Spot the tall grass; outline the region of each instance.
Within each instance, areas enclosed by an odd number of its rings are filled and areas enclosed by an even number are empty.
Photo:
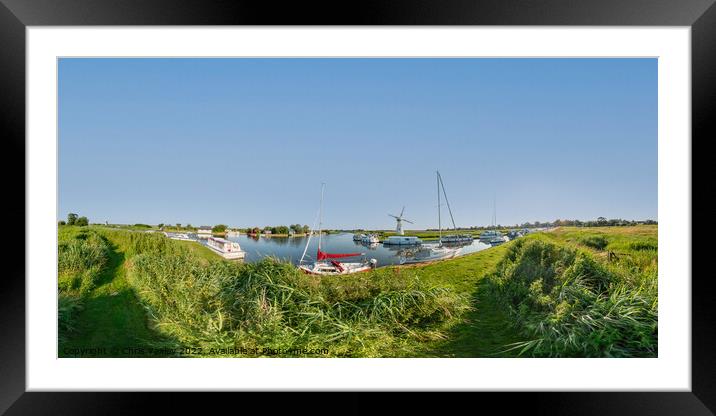
[[[58,231],[58,342],[61,344],[67,341],[72,333],[76,332],[77,315],[83,308],[84,300],[96,286],[101,275],[108,262],[110,249],[108,242],[96,232],[83,227],[62,226]]]
[[[508,309],[514,323],[529,340],[513,345],[522,355],[560,357],[632,357],[655,356],[657,352],[657,312],[658,308],[655,266],[643,268],[628,258],[622,261],[630,264],[604,265],[587,252],[538,240],[521,241],[517,240],[510,248],[489,280],[491,291]]]
[[[581,243],[589,247],[593,248],[597,250],[604,250],[609,243],[608,239],[602,235],[588,235],[580,237],[580,241]]]
[[[61,291],[68,291],[77,292],[81,295],[87,295],[96,285],[99,277],[109,258],[110,247],[106,240],[94,231],[88,230],[84,230],[77,232],[63,232],[59,233],[58,250],[58,261],[59,287]]]
[[[82,309],[82,302],[80,298],[61,293],[59,296],[58,305],[58,342],[63,343],[67,341],[70,334],[76,332],[76,316]]]
[[[467,300],[446,289],[426,286],[414,278],[386,273],[367,274],[345,277],[319,277],[303,274],[291,265],[270,258],[254,264],[237,264],[221,261],[206,262],[181,247],[168,248],[150,236],[132,237],[136,255],[131,259],[129,280],[148,310],[156,328],[185,345],[206,348],[328,348],[330,355],[371,356],[390,356],[395,354],[394,348],[406,337],[427,338],[441,336],[431,329],[431,324],[451,319],[467,308]]]

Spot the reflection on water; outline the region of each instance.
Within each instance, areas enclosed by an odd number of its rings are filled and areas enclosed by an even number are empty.
[[[401,264],[401,258],[409,258],[422,252],[419,247],[385,246],[379,243],[365,244],[353,240],[353,235],[349,233],[328,234],[322,237],[322,250],[331,253],[362,253],[358,256],[344,259],[346,261],[359,261],[363,258],[375,258],[378,262],[378,266],[394,265]],[[238,242],[246,253],[245,262],[255,262],[266,256],[272,256],[297,265],[303,252],[308,237],[256,237],[244,235],[228,237],[229,240]],[[459,256],[479,251],[492,246],[476,240],[470,244],[461,246]],[[307,260],[315,260],[318,244],[318,239],[315,235],[311,240],[306,256]]]

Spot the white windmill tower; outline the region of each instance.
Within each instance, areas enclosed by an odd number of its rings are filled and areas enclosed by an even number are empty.
[[[403,218],[403,214],[404,212],[405,206],[404,206],[401,211],[400,215],[397,216],[392,214],[387,214],[390,216],[396,219],[397,224],[396,227],[396,234],[400,235],[404,235],[404,232],[402,226],[402,222],[404,221],[413,224],[413,222],[409,220]]]

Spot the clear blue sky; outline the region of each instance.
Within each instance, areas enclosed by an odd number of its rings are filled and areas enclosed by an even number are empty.
[[[458,226],[490,225],[495,197],[498,224],[511,224],[537,220],[614,218],[657,219],[657,59],[95,59],[64,58],[59,62],[59,220],[71,212],[87,216],[91,222],[212,225],[249,226],[313,223],[318,206],[321,182],[326,182],[324,223],[331,228],[394,228],[394,221],[386,213],[396,213],[405,205],[405,217],[416,222],[411,228],[435,228],[437,224],[435,169],[440,169]]]

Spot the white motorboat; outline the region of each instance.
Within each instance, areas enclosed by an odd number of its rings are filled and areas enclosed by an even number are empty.
[[[323,199],[325,184],[322,184],[321,191],[321,199],[318,218],[318,247],[315,261],[304,263],[309,244],[314,233],[310,234],[300,260],[298,268],[305,273],[317,275],[347,275],[371,270],[377,267],[377,259],[371,259],[369,260],[365,258],[365,253],[328,253],[322,251],[322,234],[321,230],[322,224],[322,213]],[[363,260],[359,262],[343,262],[336,260],[340,258],[358,257],[363,255]]]
[[[209,248],[216,252],[226,259],[244,259],[246,253],[240,247],[239,243],[227,240],[222,238],[216,237],[209,237],[206,244]]]
[[[422,240],[417,237],[413,236],[390,236],[382,243],[385,245],[422,245]]]
[[[194,239],[190,237],[191,236],[187,233],[164,232],[164,235],[171,239],[175,240],[186,241],[193,241]]]
[[[353,241],[362,241],[366,234],[354,234],[353,237]]]
[[[380,242],[380,241],[377,235],[373,234],[364,234],[361,240],[362,243],[367,244],[375,244]]]

